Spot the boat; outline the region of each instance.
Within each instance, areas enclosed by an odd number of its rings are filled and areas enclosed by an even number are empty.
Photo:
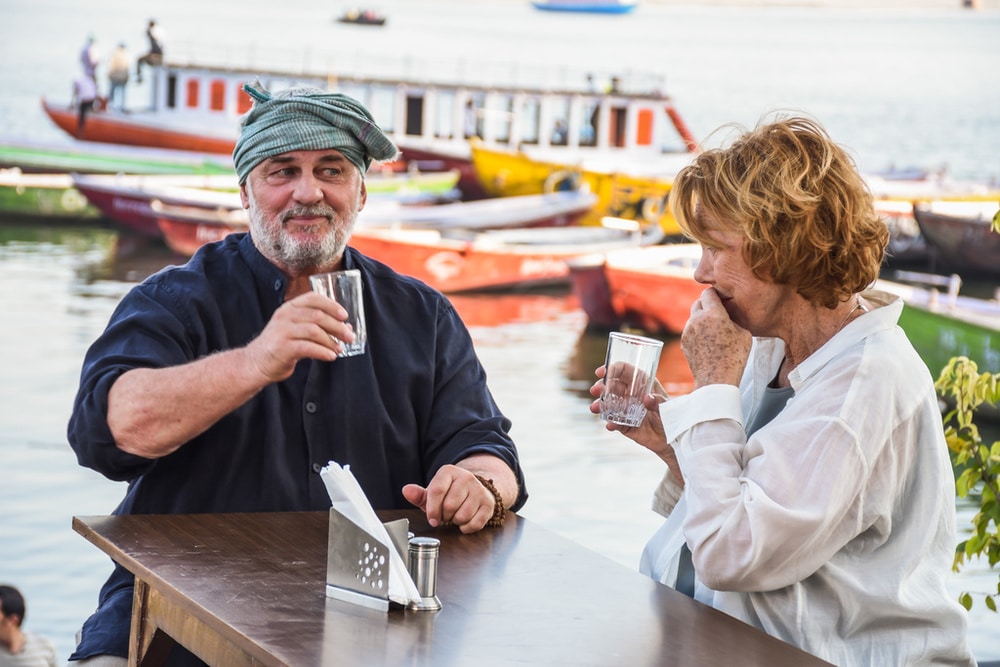
[[[154,198],[150,203],[150,209],[164,241],[170,250],[184,257],[191,257],[202,245],[221,240],[230,233],[249,231],[249,227],[247,217],[243,209],[214,208],[164,203]]]
[[[359,213],[355,230],[379,229],[384,230],[435,230],[455,237],[481,231],[512,229],[564,228],[573,225],[595,202],[593,195],[583,191],[432,205],[413,205],[371,195],[364,209]],[[151,188],[144,193],[150,197],[149,212],[166,244],[178,253],[190,256],[204,243],[215,241],[234,231],[247,230],[249,217],[237,198],[233,200],[214,192],[194,190],[188,197],[184,189]],[[158,200],[154,193],[166,194],[164,200]],[[575,232],[566,232],[567,238]]]
[[[890,234],[887,249],[887,261],[896,264],[913,264],[926,262],[930,256],[930,252],[917,224],[913,212],[914,201],[907,199],[874,199],[874,205],[876,212],[883,220],[887,226]]]
[[[111,221],[128,230],[149,238],[162,238],[162,231],[150,204],[156,198],[160,203],[206,209],[242,210],[236,174],[231,172],[225,175],[136,175],[74,174],[72,178],[76,188]],[[366,185],[373,208],[378,208],[379,203],[416,205],[453,200],[458,171],[434,172],[400,172],[375,170],[366,175]]]
[[[584,13],[621,14],[631,12],[638,4],[637,0],[537,0],[531,2],[532,6],[539,10]]]
[[[701,256],[701,246],[695,243],[667,243],[646,247],[624,249],[580,257],[570,262],[571,280],[574,292],[588,318],[588,326],[592,328],[617,329],[622,328],[636,329],[651,334],[680,335],[689,317],[691,304],[701,295],[706,286],[694,280],[694,271]]]
[[[317,54],[308,54],[294,64],[272,62],[249,68],[246,63],[261,60],[260,53],[214,47],[201,54],[193,44],[170,51],[173,60],[151,69],[150,100],[140,109],[96,111],[89,115],[81,138],[90,141],[200,151],[231,155],[236,140],[239,117],[251,107],[251,99],[241,87],[256,80],[271,91],[295,85],[334,90],[364,101],[385,131],[402,151],[401,165],[417,164],[423,171],[461,169],[458,185],[465,199],[485,197],[472,164],[468,138],[477,137],[487,146],[516,147],[535,158],[574,164],[587,155],[627,156],[633,162],[663,158],[667,153],[697,151],[697,142],[679,116],[659,74],[581,71],[493,62],[474,63],[464,59],[450,64],[412,59],[361,58],[356,54],[322,56],[322,65],[310,64]],[[67,104],[41,99],[45,114],[69,136],[76,138],[76,116]],[[333,68],[330,63],[357,63],[341,72]],[[596,85],[596,81],[610,81],[609,85]]]
[[[470,145],[473,164],[482,187],[491,196],[509,196],[533,194],[585,187],[598,196],[598,202],[583,224],[597,224],[604,216],[635,220],[647,224],[660,224],[666,236],[679,236],[681,231],[667,204],[673,180],[663,171],[643,172],[643,162],[630,159],[624,153],[617,161],[597,158],[578,164],[547,162],[530,156],[521,151],[488,147],[474,140]],[[689,161],[685,154],[676,161],[670,172],[675,171]],[[665,168],[661,161],[659,169]]]
[[[967,275],[971,274],[1000,277],[1000,225],[994,222],[1000,208],[1000,198],[991,200],[939,200],[914,202],[913,215],[931,254],[934,268],[939,271],[958,271]]]
[[[73,185],[71,177],[67,174],[55,173],[24,173],[18,168],[0,169],[0,216],[19,219],[32,218],[60,221],[91,221],[101,217],[100,211],[90,203]]]
[[[958,274],[944,275],[910,271],[896,271],[887,278],[876,281],[876,288],[900,296],[905,305],[899,324],[935,376],[953,357],[965,356],[976,362],[980,372],[1000,373],[1000,346],[996,345],[1000,337],[1000,290],[991,298],[981,298],[960,294],[962,280]]]
[[[335,20],[340,23],[371,26],[384,26],[388,18],[384,14],[373,9],[352,8],[347,10],[340,15]]]
[[[366,255],[387,264],[399,272],[414,277],[443,292],[459,292],[521,289],[570,284],[568,260],[583,255],[625,247],[634,247],[655,242],[662,237],[654,226],[641,231],[634,223],[632,228],[587,226],[479,231],[362,227],[356,228],[349,244]]]
[[[237,179],[234,173],[224,175],[160,175],[108,174],[72,174],[71,179],[74,187],[109,220],[121,228],[150,239],[162,239],[162,234],[150,203],[155,199],[171,204],[210,209],[217,208],[242,209],[238,191]]]
[[[119,173],[142,174],[230,174],[234,172],[231,157],[215,154],[83,141],[65,142],[44,142],[0,137],[0,168],[18,168],[27,173]]]
[[[403,226],[409,228],[418,228],[480,230],[538,227],[564,227],[576,224],[591,211],[597,201],[597,197],[585,189],[547,194],[504,197],[470,201],[462,201],[426,206],[416,206],[394,202],[373,202],[371,198],[358,217],[358,224],[364,226]]]

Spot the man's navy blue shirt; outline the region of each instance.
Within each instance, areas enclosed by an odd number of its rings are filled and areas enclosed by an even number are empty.
[[[346,267],[361,270],[368,335],[366,354],[327,362],[302,359],[289,379],[266,388],[178,450],[159,459],[148,459],[118,450],[107,425],[108,391],[115,380],[130,369],[171,367],[250,343],[285,299],[286,277],[256,250],[248,234],[235,234],[202,248],[183,266],[167,267],[132,289],[116,308],[105,331],[87,352],[68,430],[69,441],[81,463],[114,480],[128,480],[128,491],[115,514],[326,510],[331,502],[318,471],[331,460],[349,466],[375,509],[409,508],[400,490],[410,482],[426,485],[440,467],[479,452],[502,457],[516,473],[521,489],[515,510],[528,498],[516,449],[508,433],[510,425],[492,398],[466,326],[446,298],[438,292],[348,248],[345,254]],[[106,653],[127,655],[133,577],[118,566],[101,592],[99,609],[84,625],[83,639],[72,659]]]

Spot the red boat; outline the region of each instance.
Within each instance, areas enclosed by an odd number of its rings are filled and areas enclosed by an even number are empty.
[[[651,333],[680,334],[689,317],[691,305],[706,287],[694,280],[694,272],[701,255],[700,245],[691,243],[678,243],[612,251],[599,256],[584,257],[570,264],[572,284],[591,325],[602,328],[632,327]]]
[[[240,203],[235,174],[223,175],[147,175],[73,174],[73,184],[105,217],[121,227],[145,237],[159,239],[162,235],[150,203],[155,199],[168,204],[207,208],[240,208]]]
[[[249,229],[244,209],[207,209],[195,206],[171,205],[154,199],[150,204],[161,234],[167,246],[173,251],[186,257],[192,256],[202,245],[221,240],[230,233],[247,231]]]
[[[363,253],[389,265],[401,273],[413,276],[444,292],[455,292],[533,287],[543,285],[566,284],[570,282],[568,260],[582,255],[641,245],[659,238],[641,236],[640,232],[604,227],[579,227],[494,230],[481,232],[370,228],[359,228],[354,231],[350,244]]]

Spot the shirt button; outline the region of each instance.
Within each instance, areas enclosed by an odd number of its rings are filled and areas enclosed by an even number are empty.
[[[316,403],[311,401],[306,403],[305,408],[308,414],[312,414],[316,413],[317,409]]]
[[[312,468],[313,472],[317,473],[321,472],[323,467],[321,464],[317,463],[312,463]]]
[[[275,291],[279,291],[282,287],[282,282],[280,279],[276,279],[274,283],[274,289]]]

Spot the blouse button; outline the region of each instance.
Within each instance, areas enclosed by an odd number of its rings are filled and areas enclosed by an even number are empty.
[[[305,404],[305,408],[308,414],[312,414],[316,413],[317,409],[317,403],[309,401]]]
[[[317,473],[321,472],[323,467],[321,464],[317,463],[312,463],[312,468],[313,472]]]

